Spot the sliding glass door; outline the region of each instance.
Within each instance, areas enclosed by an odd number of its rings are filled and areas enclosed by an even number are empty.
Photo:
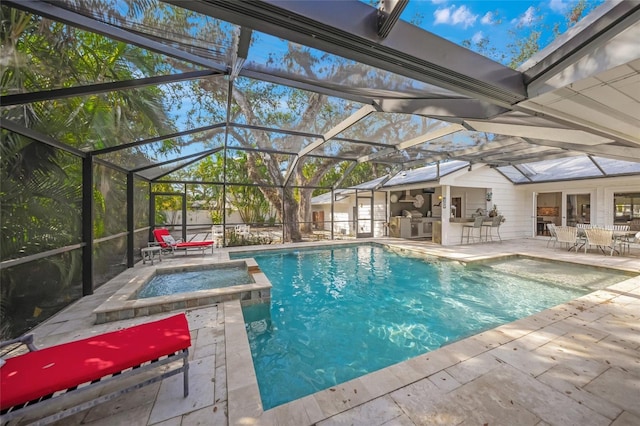
[[[564,216],[566,226],[576,226],[576,224],[581,223],[587,224],[591,223],[591,194],[566,194],[565,214]]]

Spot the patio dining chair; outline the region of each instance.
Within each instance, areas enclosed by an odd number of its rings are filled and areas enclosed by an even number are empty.
[[[620,250],[623,254],[625,251],[630,251],[630,244],[633,238],[633,234],[631,231],[630,225],[610,225],[605,227],[605,229],[609,229],[613,231],[613,236],[616,241],[617,245],[620,245]]]
[[[470,238],[475,243],[476,235],[476,228],[477,230],[477,235],[478,241],[482,241],[482,228],[483,222],[485,218],[483,216],[479,216],[474,219],[473,224],[469,224],[463,225],[462,229],[461,238],[461,243],[462,245],[466,230],[467,243],[469,243]]]
[[[592,228],[588,229],[585,229],[586,240],[585,249],[585,254],[588,248],[593,245],[597,246],[602,252],[606,254],[605,251],[609,249],[610,255],[613,255],[614,251],[616,251],[615,247],[617,243],[615,238],[613,236],[613,230],[609,229],[599,228]]]
[[[578,249],[580,249],[586,245],[587,243],[585,232],[585,229],[589,229],[594,227],[593,225],[589,224],[581,223],[577,223],[576,225],[577,231]]]
[[[549,245],[549,243],[553,241],[553,246],[555,249],[555,245],[557,241],[556,229],[556,225],[553,223],[549,223],[546,225],[549,233],[549,239],[547,242],[547,248]]]
[[[577,231],[577,227],[570,227],[567,226],[563,227],[556,227],[555,230],[557,237],[557,242],[561,244],[565,244],[569,252],[573,249],[577,250],[578,240]]]

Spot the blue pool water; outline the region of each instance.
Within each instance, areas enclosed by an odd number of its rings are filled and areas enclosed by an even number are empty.
[[[628,278],[602,270],[524,259],[517,259],[476,266],[464,266],[456,262],[418,259],[394,253],[374,245],[315,250],[305,250],[252,255],[272,283],[271,305],[256,305],[243,309],[264,410],[268,409],[438,348],[446,344],[548,308]]]
[[[254,282],[245,265],[239,266],[217,267],[213,269],[203,269],[191,271],[185,271],[170,273],[163,273],[155,276],[138,292],[137,299],[145,298],[189,292],[219,288],[252,283]]]

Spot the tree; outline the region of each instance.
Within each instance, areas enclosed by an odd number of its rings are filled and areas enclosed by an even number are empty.
[[[0,207],[2,226],[2,260],[16,258],[78,243],[81,239],[81,216],[82,162],[78,157],[11,132],[3,131],[0,157],[2,201]],[[132,46],[84,31],[79,30],[2,5],[0,35],[3,48],[3,65],[0,80],[0,89],[3,95],[129,79],[153,69],[155,73],[167,65],[159,57]],[[141,89],[38,102],[16,106],[4,106],[0,112],[2,117],[79,149],[108,147],[120,143],[172,131],[164,106],[164,92],[154,86]],[[44,318],[79,296],[81,263],[79,249],[31,262],[25,267],[2,269],[1,322],[9,327],[8,335],[18,334],[39,318]],[[103,166],[96,166],[94,175],[95,213],[94,232],[98,237],[122,232],[125,221],[120,213],[125,200],[123,189],[125,175]],[[108,159],[117,162],[136,161],[150,153],[139,150],[126,156],[115,154]],[[98,262],[95,273],[108,279],[108,272],[98,269],[112,262]],[[172,141],[165,141],[162,148],[170,148]]]
[[[509,29],[508,34],[509,39],[504,50],[496,46],[499,40],[491,40],[485,37],[478,40],[463,40],[462,45],[508,66],[515,69],[539,51],[543,34],[549,34],[552,41],[579,21],[589,11],[603,1],[599,0],[578,0],[578,2],[565,13],[565,24],[557,23],[550,29],[544,23],[544,16],[536,14],[536,18],[529,22],[522,22]],[[496,11],[496,24],[502,23]]]

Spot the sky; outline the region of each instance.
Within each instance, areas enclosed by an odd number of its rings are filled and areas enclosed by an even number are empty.
[[[567,17],[578,2],[577,0],[546,0],[536,1],[514,0],[491,1],[475,0],[410,0],[402,14],[401,19],[418,25],[424,29],[460,45],[465,40],[476,42],[484,38],[489,40],[490,44],[497,49],[504,50],[508,44],[515,42],[515,36],[509,32],[515,30],[519,37],[525,37],[534,29],[542,30],[541,43],[543,48],[553,40],[552,29],[555,23],[560,23],[562,33],[567,29]],[[583,17],[604,1],[602,0],[586,0],[586,7]]]

